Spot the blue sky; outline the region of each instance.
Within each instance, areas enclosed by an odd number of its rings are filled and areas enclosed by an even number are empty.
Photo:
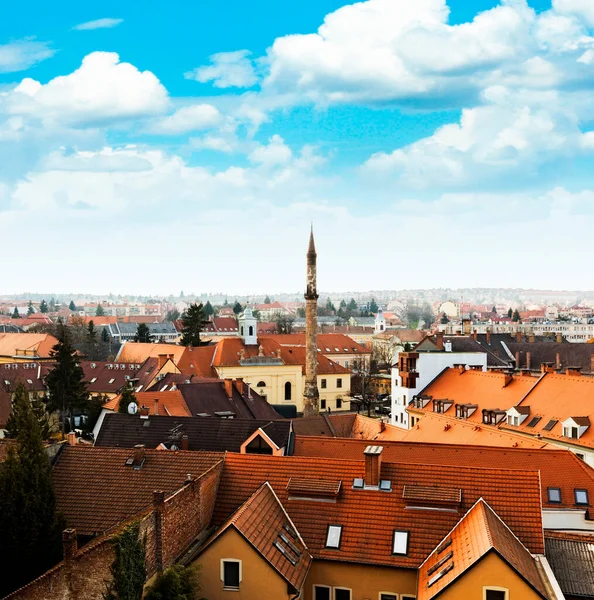
[[[594,288],[594,281],[583,260],[594,250],[594,104],[594,6],[590,0],[529,1],[447,0],[369,0],[355,4],[327,0],[282,4],[270,1],[215,3],[150,1],[59,3],[59,9],[40,2],[4,7],[0,30],[0,226],[3,232],[4,291],[169,293],[177,291],[251,293],[300,290],[303,286],[303,255],[310,221],[314,221],[320,258],[320,287],[327,291],[454,286]]]

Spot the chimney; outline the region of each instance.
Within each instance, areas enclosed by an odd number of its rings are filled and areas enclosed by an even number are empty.
[[[568,367],[566,370],[566,375],[569,376],[581,376],[581,367],[575,366],[571,366],[573,367]]]
[[[143,406],[140,407],[140,418],[143,419],[148,419],[149,415],[149,408],[143,405]]]
[[[510,373],[504,373],[504,383],[503,387],[505,387],[510,384],[513,380],[513,375]]]
[[[529,343],[534,343],[535,341],[535,335],[532,333],[531,332],[528,338]]]
[[[369,445],[364,451],[365,461],[365,486],[379,486],[381,466],[381,455],[383,451],[383,446],[373,446]]]
[[[77,444],[76,433],[74,432],[69,432],[68,435],[68,445],[73,446],[74,446]]]
[[[159,415],[159,400],[160,399],[156,398],[154,400],[154,415],[157,416]]]
[[[249,382],[245,382],[246,391],[247,397],[248,399],[252,399],[251,388]]]
[[[385,422],[382,418],[380,421],[380,432],[384,432],[386,427],[386,423]]]
[[[232,399],[233,389],[233,379],[226,379],[228,378],[224,379],[224,386],[226,394],[229,399]]]
[[[474,329],[473,333],[473,337],[474,341],[477,341],[477,337],[478,333],[476,329]]]
[[[464,374],[466,370],[466,368],[464,364],[459,364],[458,366],[459,372],[460,374]]]
[[[517,343],[521,343],[522,341],[522,334],[520,330],[516,331],[516,341]]]
[[[563,343],[563,335],[560,333],[556,333],[555,337],[556,343]]]
[[[134,446],[134,458],[133,456],[134,463],[134,467],[138,469],[141,467],[145,459],[145,444],[138,444]]]
[[[437,332],[435,336],[435,342],[438,348],[438,349],[443,350],[444,344],[443,340],[444,336],[443,332]]]
[[[531,369],[531,352],[526,352],[526,369]]]
[[[167,361],[167,354],[158,354],[158,361],[157,370],[160,370],[164,365]]]
[[[185,433],[182,437],[181,449],[185,451],[189,450],[188,436]]]
[[[174,356],[174,354],[168,354],[167,356],[169,357],[167,358],[173,362]]]
[[[594,354],[592,354],[591,357],[591,362],[590,369],[591,373],[594,373]]]
[[[487,328],[486,331],[486,341],[489,346],[491,343],[491,332],[490,328]]]
[[[76,553],[78,548],[77,545],[77,540],[76,529],[69,528],[62,532],[63,557],[65,562],[70,562]]]
[[[561,368],[561,359],[560,352],[558,352],[557,351],[556,356],[555,368],[558,370]]]
[[[518,369],[521,367],[520,358],[520,351],[517,351],[515,354],[515,368]]]
[[[471,320],[469,319],[463,319],[463,329],[464,335],[470,335],[471,333]]]
[[[244,394],[244,385],[243,380],[242,378],[238,378],[234,380],[235,387],[240,395],[243,396]]]

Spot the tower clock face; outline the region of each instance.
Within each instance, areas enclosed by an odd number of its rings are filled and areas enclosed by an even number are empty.
[[[134,402],[130,402],[128,406],[128,413],[132,415],[137,413],[138,409],[138,405]]]

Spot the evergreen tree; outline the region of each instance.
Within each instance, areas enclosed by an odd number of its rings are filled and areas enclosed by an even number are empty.
[[[173,308],[166,313],[165,321],[169,322],[173,322],[179,319],[180,317],[179,309]]]
[[[95,312],[95,316],[104,316],[105,314],[105,312],[103,308],[100,304],[97,304],[96,310]]]
[[[153,339],[153,336],[151,336],[150,331],[148,327],[145,323],[140,323],[137,328],[137,331],[134,340],[135,342],[146,343],[152,343]]]
[[[51,418],[46,409],[45,403],[35,393],[34,397],[30,400],[31,409],[36,417],[38,421],[43,441],[49,439],[52,432],[52,425]],[[15,400],[13,404],[12,410],[5,427],[5,435],[9,438],[16,438],[18,433],[19,417],[20,406],[16,401],[16,391],[15,394]]]
[[[372,313],[378,313],[379,309],[379,308],[374,298],[372,300],[369,305],[369,312]]]
[[[101,334],[101,341],[105,343],[109,343],[110,339],[110,338],[107,327],[103,327]]]
[[[77,308],[73,300],[71,300],[69,305],[69,309],[74,312],[75,310],[76,312]]]
[[[267,295],[265,298],[263,303],[266,304],[271,304],[271,300],[269,296]]]
[[[518,310],[516,309],[513,313],[512,320],[515,322],[520,322],[521,319]]]
[[[497,314],[497,311],[495,306],[493,306],[492,309],[492,314]]]
[[[513,312],[511,308],[511,306],[508,310],[507,316],[510,318],[512,318],[513,314]]]
[[[56,310],[56,302],[54,298],[51,298],[49,304],[49,312],[55,312]]]
[[[60,533],[62,524],[57,517],[50,463],[43,446],[42,435],[38,420],[31,406],[27,389],[22,383],[16,387],[14,407],[16,436],[16,448],[9,448],[7,460],[0,465],[0,559],[2,574],[0,580],[0,596],[2,597],[39,576],[61,559]]]
[[[336,311],[336,309],[330,298],[328,298],[326,304],[325,308],[328,313],[335,313]]]
[[[200,340],[200,336],[205,320],[205,316],[204,309],[202,304],[192,303],[183,314],[181,319],[182,323],[182,333],[180,341],[180,344],[184,346],[199,346],[201,342]]]
[[[95,344],[97,341],[97,332],[95,328],[93,320],[90,320],[87,327],[86,339],[89,344]]]
[[[50,357],[57,363],[46,377],[46,385],[48,392],[48,410],[61,412],[61,425],[62,433],[66,434],[66,416],[69,416],[70,427],[73,428],[73,416],[75,410],[85,410],[88,402],[87,384],[84,379],[84,373],[77,360],[76,351],[71,342],[70,335],[68,329],[63,323],[59,323],[56,335],[58,342],[50,352]]]
[[[342,309],[346,309],[347,307],[346,301],[343,298],[340,303],[340,308]]]
[[[196,569],[191,566],[184,567],[178,563],[158,575],[153,585],[148,588],[144,600],[194,600],[200,590]]]
[[[48,312],[48,307],[47,302],[43,299],[40,304],[40,312],[45,314],[46,313]]]
[[[445,313],[443,313],[441,317],[440,322],[441,324],[445,324],[449,323],[449,319]]]
[[[347,306],[348,311],[356,311],[357,309],[357,304],[356,302],[352,297]]]
[[[15,306],[14,310],[12,314],[12,318],[15,319],[20,317],[20,315],[17,307]]]
[[[214,308],[210,302],[208,300],[204,307],[204,312],[207,318],[209,318],[213,316],[215,312]]]
[[[236,300],[233,306],[233,311],[235,315],[238,315],[242,312],[243,308],[241,304],[237,301]]]
[[[34,313],[34,309],[31,300],[29,300],[27,312],[27,316],[29,316]]]
[[[128,382],[124,387],[121,394],[118,412],[121,413],[128,414],[128,408],[129,404],[133,402],[138,404],[132,385]]]

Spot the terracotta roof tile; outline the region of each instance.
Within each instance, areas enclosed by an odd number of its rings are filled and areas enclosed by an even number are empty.
[[[148,407],[150,415],[160,414],[164,415],[177,417],[192,416],[192,415],[179,389],[174,391],[158,392],[140,392],[135,394],[138,405]],[[103,409],[115,411],[116,413],[119,409],[120,400],[121,396],[116,396],[103,405]]]
[[[23,333],[2,333],[0,336],[0,356],[7,357],[12,357],[20,353],[24,350],[32,352],[31,360],[33,361],[35,357],[45,359],[49,358],[50,352],[54,346],[58,342],[56,338],[49,334]]]

